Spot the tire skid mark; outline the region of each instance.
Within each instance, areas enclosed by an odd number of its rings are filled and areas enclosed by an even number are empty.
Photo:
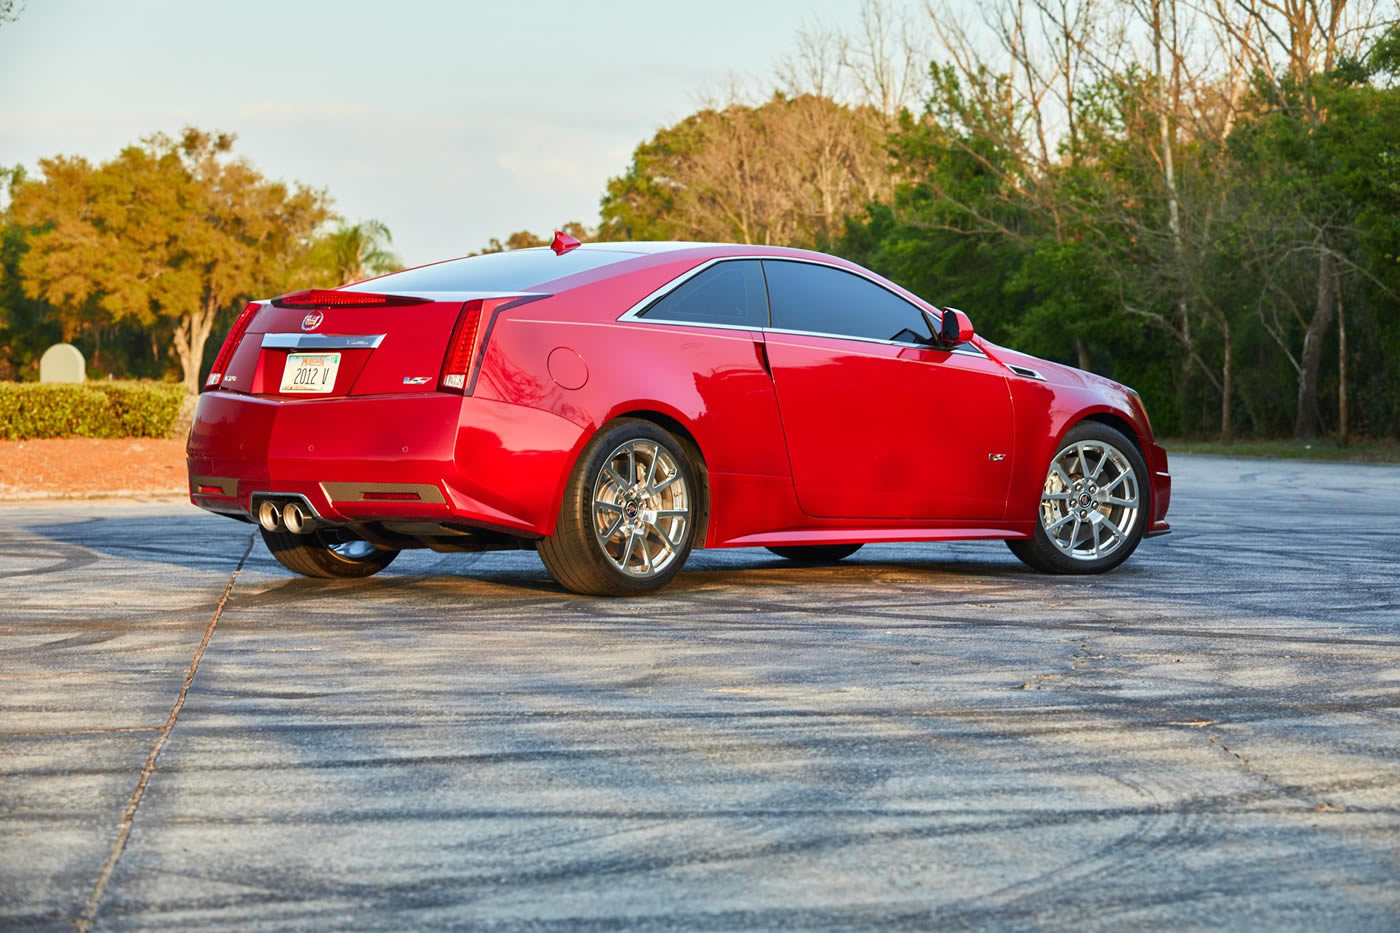
[[[0,558],[16,558],[28,561],[51,558],[56,562],[44,566],[24,570],[0,572],[0,579],[11,579],[28,576],[40,576],[74,571],[97,562],[98,558],[90,549],[60,543],[34,535],[34,542],[23,548],[0,548]]]

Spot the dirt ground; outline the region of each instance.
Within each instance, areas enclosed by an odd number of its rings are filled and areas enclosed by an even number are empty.
[[[188,492],[183,441],[145,438],[116,439],[68,438],[0,442],[0,500],[142,494],[155,495],[179,495]]]

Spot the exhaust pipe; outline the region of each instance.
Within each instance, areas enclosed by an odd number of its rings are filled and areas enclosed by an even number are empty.
[[[281,516],[282,522],[288,532],[295,534],[309,533],[319,525],[318,521],[304,510],[301,505],[295,502],[289,502],[283,507]]]
[[[270,500],[264,500],[259,504],[257,518],[261,527],[270,532],[278,531],[282,523],[282,513],[277,504]]]

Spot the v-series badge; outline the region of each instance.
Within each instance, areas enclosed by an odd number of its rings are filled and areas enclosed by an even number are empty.
[[[428,383],[432,377],[426,376],[407,376],[403,378],[403,385],[420,385]]]

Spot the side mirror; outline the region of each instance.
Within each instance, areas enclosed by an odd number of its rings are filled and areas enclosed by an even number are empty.
[[[974,335],[974,328],[968,316],[963,312],[954,308],[944,307],[941,322],[939,336],[940,342],[946,347],[953,347],[970,341]]]

